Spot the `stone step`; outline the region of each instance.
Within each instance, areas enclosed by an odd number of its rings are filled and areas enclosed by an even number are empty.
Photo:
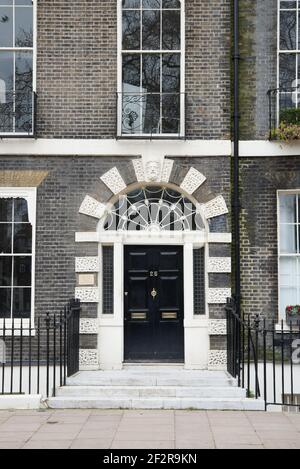
[[[214,387],[204,386],[122,386],[111,386],[67,386],[57,389],[57,397],[80,397],[111,398],[129,399],[140,398],[142,399],[147,398],[216,398],[246,398],[246,390],[237,387],[229,386],[224,387],[218,386]]]
[[[80,408],[84,409],[180,409],[185,410],[189,409],[206,410],[235,410],[264,411],[264,404],[263,400],[231,398],[169,398],[163,399],[161,398],[127,399],[88,397],[56,397],[48,399],[47,403],[49,408],[58,409],[76,409]]]
[[[67,380],[67,385],[72,386],[189,386],[196,387],[200,386],[215,387],[219,386],[223,387],[236,385],[236,381],[230,377],[224,372],[213,372],[180,370],[173,370],[169,368],[164,371],[160,369],[146,370],[100,371],[86,372],[80,372]]]

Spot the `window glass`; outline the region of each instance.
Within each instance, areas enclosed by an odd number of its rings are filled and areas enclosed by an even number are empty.
[[[122,3],[123,8],[140,8],[140,4],[141,0],[123,0]]]
[[[288,195],[280,197],[280,222],[283,223],[296,223],[297,211],[297,203],[296,205],[297,196],[295,195]]]
[[[285,320],[287,306],[294,306],[300,303],[300,218],[300,198],[299,194],[290,194],[286,193],[279,196],[279,222],[280,226],[279,261],[280,304],[280,310],[281,318]]]
[[[31,309],[31,289],[27,288],[14,288],[13,291],[13,317],[16,318],[28,318],[30,317]]]
[[[294,54],[281,54],[280,57],[280,74],[279,79],[280,87],[287,88],[291,88],[293,83],[296,78],[296,55]]]
[[[140,92],[140,81],[141,77],[140,76],[141,60],[139,55],[127,55],[127,54],[123,56],[123,92],[134,92],[132,91]]]
[[[132,11],[123,11],[123,50],[135,50],[140,49],[140,11]]]
[[[122,133],[129,134],[180,134],[181,104],[180,94],[181,90],[180,72],[181,56],[180,50],[181,46],[181,2],[174,0],[123,0],[122,75],[122,90],[124,94],[122,98]]]
[[[296,27],[297,11],[282,11],[280,15],[280,46],[281,50],[294,50],[296,47]]]
[[[0,226],[0,254],[3,253],[11,253],[12,247],[12,226],[11,224],[1,223]]]
[[[31,0],[15,0],[7,1],[5,0],[0,2],[0,133],[33,133],[33,37],[33,5]]]
[[[32,0],[15,0],[15,5],[28,6],[32,6]]]
[[[23,198],[0,198],[0,317],[10,318],[13,317],[19,318],[24,317],[29,317],[31,312],[32,269],[32,226],[29,221],[28,204],[27,200]]]
[[[12,258],[9,256],[0,256],[0,285],[1,287],[5,286],[9,286],[11,285],[12,265]]]
[[[13,40],[14,42],[13,33],[13,8],[11,7],[4,7],[0,6],[0,47],[13,47]]]
[[[160,56],[155,54],[143,54],[143,80],[142,82],[143,90],[148,93],[160,93]]]
[[[148,9],[146,8],[155,9],[159,9],[161,6],[161,0],[142,0],[142,4],[143,8]]]
[[[15,199],[14,204],[14,221],[17,222],[23,222],[27,223],[29,222],[28,215],[28,204],[27,200],[23,199]]]
[[[13,283],[14,287],[17,286],[30,286],[31,284],[31,257],[28,257],[18,256],[14,258],[14,278]]]
[[[143,17],[142,15],[143,22],[142,27],[143,33],[142,37],[143,43],[143,50],[155,50],[160,49],[160,11],[156,10],[147,10],[143,12]]]
[[[24,7],[16,8],[15,17],[15,42],[16,46],[21,47],[33,47],[33,19],[32,10],[28,8]]]
[[[163,58],[163,71],[162,69],[163,77],[162,84],[163,88],[163,92],[168,93],[176,92],[180,93],[180,56],[177,54],[164,54],[162,60]]]
[[[163,32],[162,37],[163,49],[178,50],[180,49],[180,12],[175,10],[175,11],[172,10],[168,11],[162,11],[162,15]]]
[[[13,199],[0,199],[0,223],[3,222],[8,222],[12,221],[12,213],[13,203]]]
[[[0,288],[0,318],[10,318],[11,316],[11,289],[9,288]]]

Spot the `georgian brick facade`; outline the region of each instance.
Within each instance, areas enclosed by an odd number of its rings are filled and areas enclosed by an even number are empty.
[[[99,177],[116,167],[127,187],[138,183],[132,161],[139,157],[145,162],[154,160],[161,164],[167,158],[176,162],[169,182],[179,188],[191,167],[197,170],[207,179],[191,194],[201,206],[222,195],[230,212],[211,218],[208,223],[210,234],[219,235],[221,240],[209,242],[209,256],[213,258],[230,258],[230,243],[223,240],[231,232],[231,99],[231,54],[232,16],[230,0],[185,0],[185,50],[186,140],[177,141],[140,141],[116,140],[117,128],[118,26],[117,1],[53,0],[39,0],[37,6],[37,51],[36,74],[37,107],[36,120],[36,139],[0,141],[0,187],[37,187],[35,317],[59,310],[74,294],[78,279],[75,270],[75,257],[99,256],[99,246],[97,241],[76,243],[75,233],[96,232],[99,219],[78,213],[86,194],[101,203],[108,203],[115,195]],[[262,313],[277,320],[278,310],[277,190],[300,189],[300,152],[266,141],[269,128],[267,90],[276,87],[277,61],[277,0],[240,0],[240,32],[241,60],[240,64],[241,170],[241,206],[242,308],[248,314]],[[230,290],[232,281],[229,271],[222,269],[218,272],[207,272],[207,292],[211,289],[221,295]],[[224,321],[224,299],[213,298],[207,309],[207,320]],[[223,334],[208,334],[210,351],[226,353],[226,339]],[[81,335],[81,349],[87,350],[100,348],[97,334]],[[82,318],[98,319],[98,305],[93,302],[82,302]],[[82,139],[92,151],[86,153]],[[254,146],[256,140],[262,144],[258,150]]]

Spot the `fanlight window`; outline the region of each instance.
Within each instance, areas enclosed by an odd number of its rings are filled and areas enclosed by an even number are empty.
[[[187,231],[204,230],[205,228],[201,215],[193,203],[183,195],[176,191],[168,188],[154,187],[145,187],[136,190],[126,195],[120,197],[117,202],[110,211],[104,225],[104,230],[145,231],[151,232],[174,231]]]

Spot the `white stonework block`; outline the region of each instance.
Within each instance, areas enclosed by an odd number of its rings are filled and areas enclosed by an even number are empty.
[[[79,363],[80,367],[98,366],[99,361],[98,356],[98,351],[93,349],[80,349],[79,354]]]
[[[227,323],[225,319],[211,319],[209,322],[209,335],[227,335]]]
[[[194,168],[190,168],[185,178],[180,187],[186,192],[191,195],[206,181],[206,177],[204,175]]]
[[[212,350],[210,351],[209,352],[209,359],[208,368],[211,370],[225,370],[227,367],[227,352],[224,350]]]
[[[97,285],[96,274],[92,273],[79,273],[77,276],[77,285],[81,287],[87,287],[91,286],[93,287]]]
[[[98,303],[99,301],[99,288],[97,287],[77,287],[75,290],[75,298],[80,300],[83,303]]]
[[[161,182],[168,183],[170,179],[171,173],[174,165],[174,161],[169,159],[165,159],[163,165],[163,167],[161,177]]]
[[[90,272],[99,272],[100,268],[100,266],[99,257],[76,257],[75,263],[76,269],[76,273],[81,273],[81,272],[85,273]]]
[[[98,319],[94,319],[86,318],[88,319],[82,318],[84,319],[80,319],[80,334],[98,334],[99,330],[99,326]]]
[[[223,215],[228,213],[228,209],[225,200],[223,196],[219,196],[204,204],[202,205],[202,209],[206,218],[207,219],[208,219]]]
[[[121,192],[125,189],[126,189],[126,185],[120,173],[116,167],[114,167],[106,173],[100,178],[104,183],[113,193],[113,194],[117,194]]]
[[[210,259],[209,257],[208,268],[208,272],[211,273],[231,273],[232,267],[231,262],[231,258],[229,257],[211,257]]]
[[[136,176],[138,182],[144,182],[146,178],[145,175],[142,159],[134,159],[136,160],[132,160]]]
[[[209,288],[208,291],[208,304],[226,304],[227,300],[227,298],[231,297],[231,289],[229,288],[220,289],[222,288]]]
[[[95,218],[101,219],[105,213],[106,211],[106,206],[98,201],[92,197],[87,195],[84,200],[79,210],[79,213]]]

